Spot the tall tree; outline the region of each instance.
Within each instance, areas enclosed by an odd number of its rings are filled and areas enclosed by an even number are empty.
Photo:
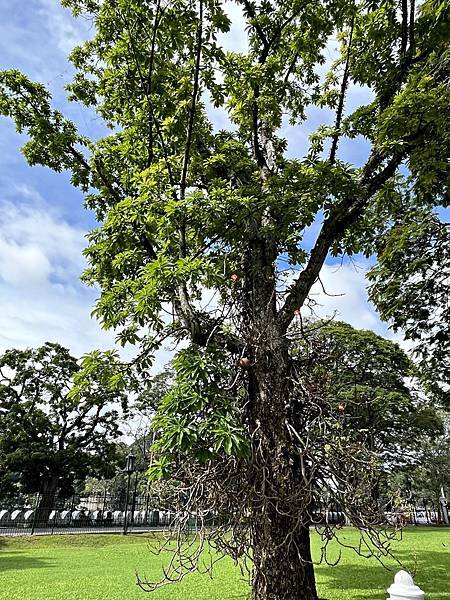
[[[422,454],[422,459],[419,465],[408,474],[412,485],[412,490],[416,497],[425,500],[431,500],[437,510],[440,523],[445,523],[442,507],[442,499],[448,503],[450,487],[450,439],[447,419],[447,425],[446,430],[443,435],[423,445]]]
[[[436,215],[428,213],[422,209],[418,209],[398,215],[392,227],[377,240],[378,264],[369,274],[371,281],[371,298],[376,304],[383,318],[392,323],[395,329],[401,329],[407,339],[412,340],[415,354],[424,371],[431,373],[430,386],[441,395],[445,405],[450,408],[450,232],[450,224],[440,222]]]
[[[80,365],[68,350],[57,344],[47,343],[40,348],[24,350],[8,350],[0,358],[0,470],[15,475],[24,493],[40,492],[39,520],[45,522],[53,506],[57,495],[66,496],[72,492],[74,482],[84,480],[88,475],[111,476],[117,466],[120,404],[126,400],[122,393],[109,389],[107,384],[102,382],[96,369],[92,369],[89,386],[86,380],[83,392],[70,395],[74,376],[80,371]]]
[[[236,500],[238,488],[241,521],[232,519],[235,557],[252,549],[253,600],[317,599],[309,542],[309,471],[303,450],[322,413],[313,390],[301,390],[294,378],[288,340],[290,324],[305,304],[328,254],[373,253],[378,236],[385,232],[401,210],[422,206],[431,209],[446,199],[448,181],[449,5],[447,0],[368,1],[322,0],[238,0],[248,45],[242,52],[224,50],[223,39],[231,27],[224,0],[62,0],[76,15],[87,13],[95,25],[95,36],[70,54],[77,73],[68,88],[70,99],[93,108],[113,132],[99,141],[80,136],[75,125],[51,107],[47,90],[15,70],[0,74],[0,111],[15,120],[17,128],[30,136],[23,150],[28,162],[71,171],[73,184],[86,191],[86,205],[94,210],[101,225],[89,235],[85,281],[102,289],[95,311],[105,328],[117,328],[120,341],[141,344],[144,370],[154,349],[168,336],[191,344],[176,360],[178,391],[168,395],[161,418],[161,459],[151,472],[161,475],[189,465],[200,478],[186,497]],[[280,132],[287,114],[293,127],[307,129],[310,107],[324,107],[335,114],[311,136],[307,155],[293,158]],[[343,161],[341,149],[363,136],[371,147],[361,166]],[[370,102],[348,111],[345,102],[355,85],[371,90]],[[217,132],[211,123],[210,105],[226,110],[230,126]],[[334,65],[325,64],[329,40],[338,37],[340,48]],[[344,451],[338,443],[328,446],[323,440],[315,446],[317,452]],[[319,231],[311,247],[303,235],[313,222]],[[215,293],[214,302],[201,303],[207,289]],[[284,280],[286,263],[292,268],[289,281]],[[340,428],[323,427],[322,436]]]
[[[436,511],[439,522],[444,522],[441,502],[442,498],[448,499],[450,487],[450,444],[448,415],[443,416],[444,427],[442,433],[433,439],[423,440],[420,446],[420,460],[415,464],[394,472],[389,479],[388,483],[392,493],[398,496],[409,496],[408,500],[413,502],[417,506]]]
[[[420,381],[420,372],[402,349],[395,343],[367,330],[358,330],[346,323],[335,321],[315,321],[304,327],[292,353],[297,359],[298,377],[311,384],[324,378],[328,380],[328,392],[330,401],[340,413],[346,428],[379,456],[385,472],[416,463],[421,453],[422,444],[443,433],[443,423],[440,414],[440,397],[427,396],[424,387]]]

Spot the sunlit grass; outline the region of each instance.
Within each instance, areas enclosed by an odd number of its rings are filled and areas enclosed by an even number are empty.
[[[149,551],[150,539],[143,535],[66,535],[44,537],[0,538],[0,600],[130,600],[150,598],[157,600],[243,600],[249,597],[249,587],[231,561],[225,560],[218,563],[213,579],[200,575],[189,576],[182,583],[164,588],[149,596],[138,589],[135,583],[135,573],[154,579],[160,577],[162,565],[167,558],[156,556]],[[394,543],[396,554],[406,567],[416,572],[416,582],[426,591],[426,600],[448,600],[450,596],[450,529],[417,528],[405,530],[402,541]],[[344,550],[341,562],[335,567],[320,565],[316,569],[320,597],[330,600],[386,600],[386,591],[399,567],[391,560],[387,563],[394,571],[387,571],[375,560],[364,559],[350,550]],[[345,543],[355,543],[358,534],[352,529],[343,529],[341,535]],[[314,551],[318,551],[318,538],[313,539]],[[331,558],[338,553],[335,545],[331,550]]]

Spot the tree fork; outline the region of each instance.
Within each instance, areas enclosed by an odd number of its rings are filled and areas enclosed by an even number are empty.
[[[288,344],[277,323],[275,268],[277,249],[273,241],[260,235],[249,243],[251,260],[247,261],[247,287],[246,297],[249,322],[250,337],[256,344],[251,351],[255,360],[249,375],[249,386],[250,434],[252,445],[252,483],[256,489],[252,509],[252,545],[253,551],[252,600],[317,600],[314,567],[311,556],[309,524],[305,508],[304,514],[297,514],[291,508],[291,499],[298,494],[302,478],[291,435],[286,424],[295,421],[290,375],[291,369]]]

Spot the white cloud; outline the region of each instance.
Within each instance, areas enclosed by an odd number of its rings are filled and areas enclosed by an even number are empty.
[[[338,320],[342,320],[359,329],[369,329],[382,336],[398,343],[407,351],[411,345],[405,342],[401,333],[394,333],[385,322],[381,321],[379,316],[373,304],[369,301],[368,296],[366,274],[371,265],[368,261],[362,261],[337,265],[325,264],[322,268],[319,281],[313,286],[310,296],[316,304],[314,308],[314,316],[321,318],[329,318],[334,317]],[[310,316],[308,309],[302,309],[306,316]]]
[[[22,264],[25,271],[29,270],[28,260],[42,266],[46,263],[46,276],[53,272],[61,265],[67,263],[64,276],[68,280],[74,275],[78,275],[83,267],[82,249],[86,244],[84,240],[85,231],[72,226],[60,219],[55,211],[48,207],[40,195],[27,186],[16,186],[15,194],[16,198],[22,198],[22,203],[18,205],[11,201],[1,201],[0,227],[0,241],[3,245],[4,251],[8,252],[17,259],[16,278],[21,278],[20,269]],[[49,264],[53,265],[51,270]]]
[[[74,355],[78,356],[95,349],[109,349],[115,347],[115,332],[103,330],[98,322],[90,316],[99,292],[86,287],[78,280],[86,264],[81,251],[86,246],[85,231],[64,221],[58,213],[48,205],[34,189],[22,185],[8,191],[8,197],[15,196],[15,201],[0,199],[0,353],[9,348],[37,347],[47,341],[57,342],[69,348]],[[163,347],[155,354],[154,371],[160,370],[173,356],[173,348]],[[128,346],[118,350],[126,361],[136,354],[136,348]]]
[[[219,43],[222,44],[224,49],[228,51],[246,53],[248,50],[248,37],[245,29],[246,21],[243,12],[242,7],[233,2],[224,4],[225,11],[231,22],[230,32],[219,34],[218,39]]]
[[[47,341],[56,341],[70,348],[73,353],[78,356],[96,348],[108,349],[114,346],[114,332],[104,332],[98,323],[90,317],[97,293],[83,286],[79,279],[85,264],[81,252],[86,243],[84,239],[85,231],[66,222],[31,188],[16,187],[16,203],[0,198],[0,294],[1,300],[0,323],[0,352],[13,347],[35,347]],[[125,359],[133,354],[133,348],[122,350]],[[165,357],[161,354],[159,362]]]
[[[23,71],[32,78],[47,84],[55,83],[54,89],[60,91],[63,82],[56,79],[67,80],[67,72],[71,70],[67,62],[67,55],[74,47],[89,36],[91,24],[84,19],[74,19],[69,10],[63,8],[58,0],[29,0],[25,3],[21,0],[11,0],[0,4],[0,43],[2,50],[2,68],[17,68]]]
[[[0,275],[5,282],[25,286],[42,283],[47,280],[50,273],[50,264],[42,249],[37,246],[30,244],[17,244],[15,241],[9,242],[0,237]]]
[[[320,278],[321,283],[317,282],[312,288],[310,296],[317,304],[315,311],[319,317],[329,317],[335,314],[338,319],[343,320],[356,327],[370,329],[379,331],[381,324],[373,306],[368,302],[365,277],[366,267],[356,267],[350,263],[341,265],[324,265],[321,271]]]

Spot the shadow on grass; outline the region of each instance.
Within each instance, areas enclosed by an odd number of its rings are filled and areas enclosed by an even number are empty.
[[[316,575],[322,580],[320,585],[321,595],[326,598],[328,590],[344,590],[353,592],[352,599],[357,600],[374,600],[379,598],[392,583],[396,572],[400,570],[400,566],[385,569],[380,564],[368,561],[367,564],[356,564],[341,563],[334,567],[324,566],[316,566]],[[443,552],[429,551],[424,548],[419,556],[413,557],[410,551],[397,550],[395,554],[402,563],[416,571],[415,582],[424,589],[426,594],[445,594],[450,588],[450,552],[444,547]]]
[[[330,591],[335,598],[337,591],[349,591],[353,592],[352,597],[355,600],[367,600],[378,599],[388,586],[393,580],[394,572],[389,572],[379,565],[369,564],[365,565],[339,564],[336,566],[319,566],[315,568],[316,576],[322,580],[318,582],[319,594],[322,598],[328,598]]]
[[[0,553],[0,573],[6,571],[16,571],[28,569],[47,568],[53,567],[53,563],[49,562],[48,560],[37,557],[19,556],[26,553],[17,552],[17,551],[12,554]]]
[[[402,550],[397,550],[396,555],[401,562],[406,565],[410,564],[416,573],[415,578],[416,583],[424,589],[425,593],[442,592],[448,592],[450,588],[450,536],[449,534],[449,544],[444,546],[441,551],[428,551],[426,547],[421,548],[420,553],[416,557],[413,553]]]

